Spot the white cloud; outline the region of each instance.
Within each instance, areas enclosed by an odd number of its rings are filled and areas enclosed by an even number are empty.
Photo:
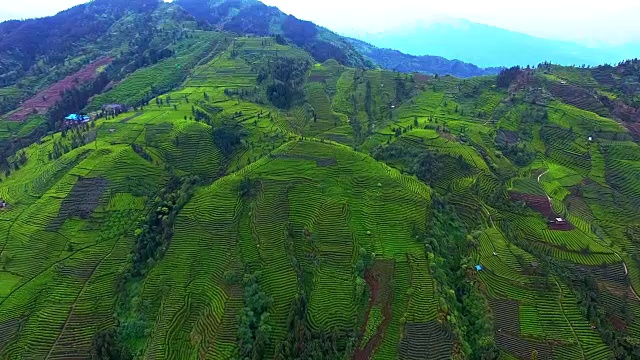
[[[443,16],[464,19],[542,37],[583,42],[598,42],[617,43],[633,40],[640,40],[640,3],[636,0],[619,0],[609,6],[594,5],[592,1],[576,0],[538,0],[534,1],[490,0],[450,0],[442,1],[396,0],[390,1],[342,0],[304,1],[296,0],[264,0],[270,5],[278,6],[284,11],[339,31],[365,31],[374,32],[396,27],[404,23],[418,21],[432,21]]]
[[[448,0],[442,1],[428,0],[270,0],[263,0],[267,4],[280,7],[283,11],[314,22],[340,32],[368,31],[374,32],[396,27],[407,22],[424,21],[432,21],[443,16],[464,19],[543,37],[592,43],[600,42],[617,43],[640,39],[640,3],[636,0],[618,0],[606,6],[587,0],[539,0],[529,1],[497,0]],[[81,0],[0,0],[0,21],[15,18],[26,18],[50,15],[85,1]]]
[[[0,21],[12,19],[21,19],[47,16],[56,14],[56,13],[82,3],[87,2],[82,0],[20,0],[16,1],[10,0],[0,0]]]
[[[67,9],[76,5],[88,2],[90,0],[0,0],[0,21],[3,21],[11,19],[22,19],[48,16],[53,15],[59,12]]]

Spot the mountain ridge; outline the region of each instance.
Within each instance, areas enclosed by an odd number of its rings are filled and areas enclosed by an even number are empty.
[[[379,66],[384,69],[408,73],[417,72],[431,74],[451,75],[464,78],[477,76],[494,75],[498,74],[503,68],[499,67],[491,68],[480,68],[475,65],[458,60],[452,60],[441,57],[429,55],[414,56],[403,53],[397,50],[386,48],[378,48],[363,41],[351,38],[346,39],[352,44],[367,58]]]
[[[257,0],[247,1],[217,1],[204,3],[203,0],[176,0],[176,4],[181,5],[201,21],[209,21],[218,28],[245,34],[269,35],[280,34],[298,46],[311,52],[318,61],[322,62],[332,57],[345,65],[352,65],[370,67],[374,64],[388,70],[402,70],[406,72],[420,72],[432,74],[438,73],[464,77],[494,74],[499,73],[499,68],[481,70],[471,64],[465,64],[456,60],[449,60],[439,57],[422,56],[417,57],[396,52],[391,53],[383,49],[375,49],[365,44],[355,43],[350,38],[343,38],[331,31],[307,21],[300,20],[291,15],[287,15],[274,7],[270,7]],[[321,39],[316,45],[317,37],[328,39],[334,44],[341,44],[338,48],[343,49],[344,54],[337,53],[327,57],[323,52],[324,43]],[[246,20],[254,18],[260,18],[259,26]],[[358,53],[366,52],[366,54],[352,55],[355,45],[358,49]],[[202,11],[205,5],[209,5],[209,11]],[[244,18],[241,23],[233,20],[240,18]],[[294,33],[302,33],[302,36],[294,36]],[[365,55],[367,61],[360,58]],[[349,59],[357,59],[353,63]]]
[[[22,121],[0,121],[0,358],[121,360],[156,359],[383,359],[502,359],[640,359],[640,65],[637,59],[610,66],[577,68],[544,63],[533,67],[510,67],[495,75],[467,78],[392,71],[374,67],[349,67],[332,58],[321,62],[291,39],[271,33],[261,36],[234,33],[198,21],[176,4],[160,4],[156,10],[122,11],[104,37],[48,60],[41,54],[10,86],[0,88],[0,96],[28,96],[20,84],[67,89],[45,115],[27,113]],[[60,85],[38,68],[56,69],[67,77]],[[92,62],[104,48],[111,57]],[[318,39],[309,35],[307,47]]]
[[[393,48],[405,53],[418,56],[428,54],[457,59],[475,64],[482,67],[501,66],[505,67],[534,65],[544,62],[580,66],[584,64],[593,66],[618,63],[629,58],[635,58],[640,51],[640,46],[634,43],[617,47],[601,46],[592,48],[581,44],[565,41],[546,39],[460,19],[436,20],[430,23],[419,22],[375,33],[352,32],[347,35],[383,48]]]

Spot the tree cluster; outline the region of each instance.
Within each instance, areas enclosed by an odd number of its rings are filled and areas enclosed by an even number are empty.
[[[245,275],[243,279],[244,291],[244,306],[240,312],[239,318],[238,335],[239,359],[254,360],[263,359],[265,350],[270,341],[269,337],[271,330],[269,323],[269,309],[272,303],[272,299],[261,290],[258,281],[259,273]]]
[[[462,351],[467,358],[474,359],[494,359],[498,358],[498,351],[493,336],[494,332],[493,323],[487,301],[474,281],[475,272],[472,254],[477,241],[473,236],[467,234],[467,230],[456,214],[454,209],[447,205],[445,199],[435,196],[433,200],[433,207],[426,225],[427,233],[422,233],[416,229],[415,237],[425,244],[430,270],[439,285],[440,300],[439,305],[440,317],[460,341]]]
[[[220,149],[225,158],[231,156],[242,142],[242,140],[246,135],[241,126],[231,121],[224,121],[221,125],[212,127],[212,138],[214,142]]]
[[[130,277],[136,277],[143,276],[165,252],[170,242],[173,235],[173,225],[178,214],[182,207],[187,203],[191,196],[198,179],[197,177],[179,178],[173,174],[167,185],[161,192],[156,199],[156,204],[155,208],[149,215],[145,223],[136,232],[136,242],[132,251],[132,267],[130,273]]]
[[[192,114],[195,120],[198,121],[202,121],[208,123],[212,122],[211,121],[211,117],[208,112],[202,110],[193,106],[192,107]]]
[[[510,68],[502,70],[497,76],[496,85],[499,88],[509,88],[513,81],[517,79],[521,75],[523,71],[519,66],[515,66]]]
[[[87,123],[72,127],[71,128],[63,127],[61,132],[61,136],[53,141],[53,147],[48,156],[49,160],[61,158],[65,154],[75,149],[85,145],[95,140],[97,132],[92,130],[95,126],[95,122],[91,122],[90,124]]]
[[[90,353],[91,355],[91,360],[131,360],[133,357],[126,347],[122,346],[117,339],[117,335],[114,329],[109,329],[98,333],[94,336]]]
[[[395,81],[395,101],[398,105],[402,103],[413,96],[415,89],[415,81],[412,75],[407,75],[404,77],[399,74],[398,73],[394,81]]]
[[[396,142],[386,146],[380,145],[374,149],[372,154],[375,159],[391,163],[400,164],[407,171],[416,175],[421,180],[429,185],[433,185],[439,181],[444,174],[445,166],[447,162],[447,156],[436,152],[426,151],[419,150],[415,148],[401,145]],[[461,166],[468,166],[463,160]]]
[[[101,92],[109,82],[109,78],[105,72],[103,72],[96,78],[88,83],[77,86],[67,90],[62,94],[62,98],[52,107],[50,109],[47,114],[47,122],[50,130],[55,130],[59,129],[66,116],[71,113],[79,113],[86,106],[89,99],[93,96]]]
[[[144,148],[144,147],[138,144],[134,143],[131,144],[133,150],[144,159],[148,161],[152,161],[152,159],[150,155]]]
[[[306,78],[306,74],[310,66],[309,61],[278,57],[270,63],[268,69],[263,69],[258,78],[270,82],[266,87],[266,94],[269,101],[275,106],[282,109],[287,109],[304,98],[304,83]]]
[[[286,339],[277,346],[275,360],[282,360],[294,359],[305,360],[321,360],[348,359],[353,357],[356,337],[355,333],[341,333],[325,331],[319,332],[310,331],[310,325],[307,321],[308,317],[308,301],[305,294],[301,292],[292,302],[288,319],[288,334]]]
[[[9,95],[3,94],[5,95],[0,95],[0,114],[4,114],[17,107],[19,107],[18,106],[20,102],[20,98],[17,94],[13,95]]]
[[[502,153],[506,157],[510,160],[516,165],[520,167],[526,166],[534,160],[536,156],[535,150],[527,143],[520,142],[513,144],[496,144],[496,146]]]

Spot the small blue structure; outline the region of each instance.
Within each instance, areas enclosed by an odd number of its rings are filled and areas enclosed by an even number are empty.
[[[483,269],[484,268],[480,265],[476,265],[475,268],[477,271],[482,271]]]
[[[90,120],[90,117],[85,115],[74,114],[70,114],[64,119],[68,121],[81,122],[85,122]]]

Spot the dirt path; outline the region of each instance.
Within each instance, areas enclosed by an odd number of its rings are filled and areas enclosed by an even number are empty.
[[[132,120],[142,115],[144,113],[142,112],[138,112],[133,115],[124,119],[120,120],[120,123],[127,123]]]
[[[617,253],[614,254],[619,258],[623,265],[625,271],[625,275],[628,276],[628,269],[626,264],[619,254]],[[640,301],[640,297],[638,295],[635,291],[632,284],[630,284],[629,287],[631,291],[634,295],[636,298],[636,299]]]
[[[541,177],[547,174],[550,170],[546,170],[546,171],[540,174],[537,178],[538,183],[542,186],[541,183]],[[551,205],[551,199],[544,189],[543,187],[543,189],[545,192],[545,196],[546,196],[548,200],[550,205]]]

